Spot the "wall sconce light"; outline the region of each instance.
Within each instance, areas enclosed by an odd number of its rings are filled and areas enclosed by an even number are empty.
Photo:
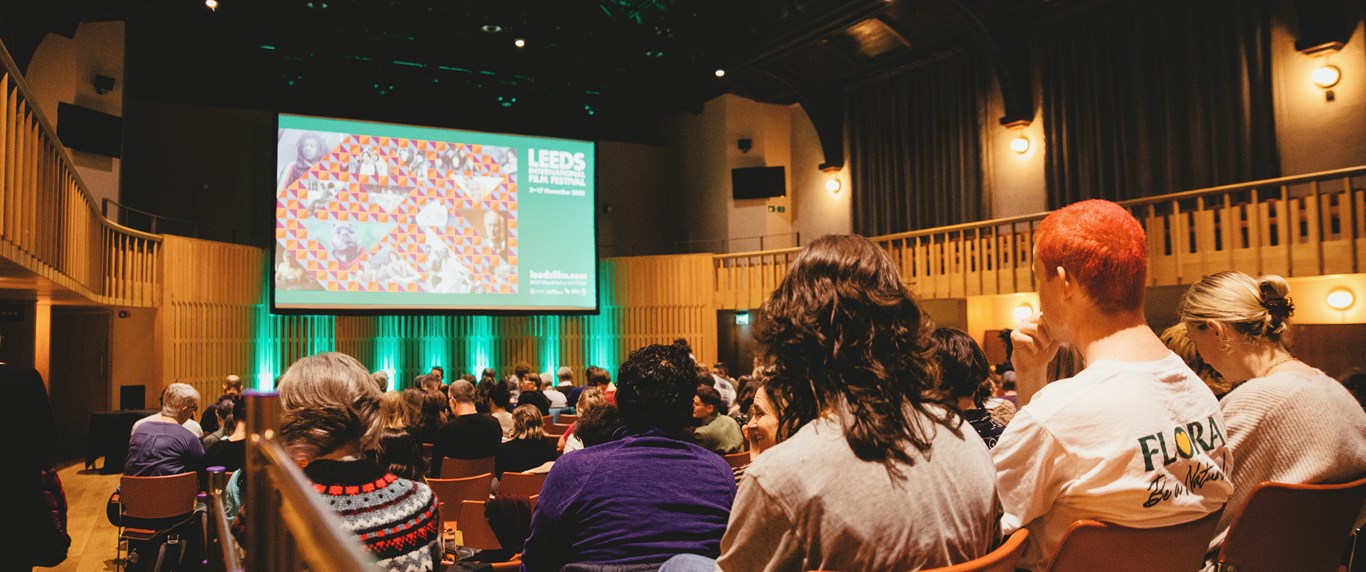
[[[826,190],[832,193],[839,193],[842,188],[842,183],[837,176],[833,176],[826,181],[825,186]]]
[[[1335,310],[1344,311],[1348,309],[1354,304],[1355,300],[1353,292],[1349,289],[1345,287],[1339,287],[1330,291],[1326,298],[1326,302],[1329,307]]]
[[[1330,64],[1325,64],[1313,70],[1311,74],[1311,78],[1314,84],[1319,87],[1325,89],[1333,87],[1340,81],[1341,73],[1339,68]]]
[[[1010,149],[1017,154],[1024,154],[1030,149],[1030,140],[1022,133],[1010,141]]]
[[[1013,312],[1016,321],[1022,321],[1034,314],[1034,308],[1031,303],[1025,302],[1016,307]]]

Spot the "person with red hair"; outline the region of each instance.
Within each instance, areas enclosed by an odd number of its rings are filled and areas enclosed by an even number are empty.
[[[1148,328],[1143,309],[1147,248],[1143,229],[1127,210],[1109,201],[1089,200],[1067,206],[1049,215],[1036,229],[1033,267],[1041,312],[1024,320],[1012,334],[1020,408],[992,451],[1003,508],[1003,532],[1027,528],[1031,536],[1021,568],[1046,569],[1068,527],[1078,519],[1092,519],[1138,528],[1162,527],[1197,520],[1225,505],[1233,490],[1226,472],[1231,468],[1224,423],[1217,400],[1196,374]],[[1046,383],[1046,370],[1063,342],[1073,345],[1084,357],[1087,367],[1072,378]]]

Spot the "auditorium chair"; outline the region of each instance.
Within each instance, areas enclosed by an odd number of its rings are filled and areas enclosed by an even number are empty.
[[[733,468],[738,468],[749,464],[751,459],[750,452],[746,451],[738,453],[723,455],[728,464]]]
[[[1199,570],[1220,517],[1221,510],[1194,521],[1175,525],[1152,528],[1135,528],[1090,520],[1080,520],[1073,523],[1064,536],[1048,568],[1049,572],[1076,572],[1102,570],[1109,572],[1148,572],[1160,570]]]
[[[1337,571],[1350,541],[1356,520],[1366,500],[1366,477],[1352,482],[1340,484],[1306,485],[1264,482],[1254,487],[1242,509],[1233,519],[1217,558],[1216,570],[1222,572],[1252,572],[1294,570],[1298,572]]]
[[[434,478],[428,479],[428,484],[437,498],[438,502],[442,505],[442,518],[447,521],[455,520],[461,502],[465,500],[477,500],[482,501],[488,498],[493,477],[491,472],[470,477],[460,478]]]
[[[188,516],[195,511],[195,502],[200,489],[198,475],[195,471],[165,476],[122,476],[116,501],[119,507],[118,541],[116,547],[116,562],[121,569],[124,562],[124,546],[126,542],[150,540],[158,534],[160,530],[129,525],[129,519],[135,519],[135,524],[147,521],[165,521]]]
[[[529,497],[540,494],[539,493],[548,473],[534,473],[512,472],[504,472],[500,480],[498,491],[498,495],[515,494]]]
[[[1013,572],[1022,556],[1026,547],[1029,535],[1027,530],[1019,529],[1008,537],[999,547],[986,555],[968,562],[939,568],[925,569],[921,572]]]
[[[443,457],[439,478],[461,478],[495,472],[495,457],[490,457],[475,459],[462,459],[447,457]]]

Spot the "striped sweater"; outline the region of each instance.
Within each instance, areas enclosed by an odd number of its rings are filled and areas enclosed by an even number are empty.
[[[371,460],[343,461],[317,460],[304,469],[317,491],[331,508],[342,517],[344,527],[357,535],[377,558],[378,570],[402,572],[418,572],[438,569],[442,548],[436,498],[427,484],[400,478],[386,472]]]

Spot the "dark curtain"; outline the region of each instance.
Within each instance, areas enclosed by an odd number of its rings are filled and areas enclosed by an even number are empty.
[[[856,233],[873,236],[983,219],[981,137],[987,67],[978,53],[969,50],[851,91],[848,96],[853,225]]]
[[[1054,208],[1088,198],[1120,200],[1278,176],[1279,164],[1274,131],[1270,55],[1271,8],[1267,0],[1117,2],[1040,27],[1036,44],[1042,84],[1049,207]]]

